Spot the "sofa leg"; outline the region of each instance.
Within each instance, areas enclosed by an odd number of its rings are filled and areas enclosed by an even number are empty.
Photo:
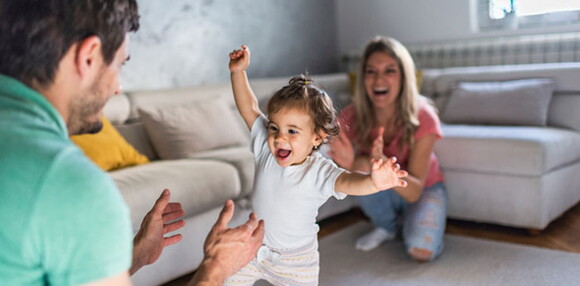
[[[528,235],[533,236],[537,236],[541,235],[542,231],[542,229],[527,228],[529,229],[527,229]]]

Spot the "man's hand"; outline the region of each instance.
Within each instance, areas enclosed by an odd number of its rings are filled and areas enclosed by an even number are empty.
[[[226,278],[234,274],[251,260],[255,257],[257,251],[262,244],[264,233],[264,224],[263,220],[258,221],[254,213],[250,214],[249,219],[246,223],[235,228],[228,228],[228,224],[232,217],[234,212],[234,204],[231,200],[227,200],[216,223],[207,237],[204,246],[204,259],[197,271],[190,285],[221,285]]]
[[[170,198],[170,191],[165,189],[143,220],[139,230],[134,239],[133,258],[132,265],[130,271],[131,275],[144,266],[155,262],[160,256],[164,247],[177,243],[182,239],[182,235],[178,234],[167,237],[163,237],[168,233],[179,229],[185,225],[185,221],[181,219],[174,222],[185,214],[180,203],[169,202]]]

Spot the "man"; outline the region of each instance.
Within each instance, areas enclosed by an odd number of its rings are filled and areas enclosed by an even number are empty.
[[[181,206],[169,203],[169,191],[164,191],[152,210],[145,218],[132,250],[130,221],[127,208],[116,187],[108,175],[90,162],[68,138],[70,134],[94,132],[101,128],[102,109],[110,96],[120,92],[118,74],[122,65],[128,60],[128,44],[127,33],[139,29],[136,0],[0,0],[0,148],[0,255],[0,285],[130,285],[129,272],[156,260],[164,246],[179,241],[179,236],[163,238],[167,230],[180,228],[183,222],[167,223],[182,216]],[[191,283],[198,285],[218,285],[228,276],[234,273],[254,256],[263,239],[264,225],[252,214],[246,224],[234,229],[226,228],[233,213],[233,203],[228,201],[206,240],[204,247],[205,258]]]

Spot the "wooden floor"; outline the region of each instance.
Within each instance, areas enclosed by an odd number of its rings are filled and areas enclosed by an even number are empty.
[[[571,252],[580,253],[580,203],[572,208],[554,221],[545,229],[538,234],[531,234],[528,230],[524,229],[500,226],[491,224],[477,223],[459,220],[448,219],[447,224],[446,233],[450,234],[467,236],[534,246],[547,248]],[[366,219],[360,210],[354,210],[347,213],[326,220],[320,223],[321,229],[319,233],[319,239],[334,232],[350,225],[360,220]]]
[[[450,234],[481,238],[541,247],[571,252],[580,253],[580,203],[565,213],[559,218],[552,222],[548,227],[538,234],[531,234],[528,230],[495,225],[448,219],[447,224],[446,233]],[[322,238],[357,222],[367,219],[359,209],[355,209],[346,213],[335,216],[320,222],[319,238]],[[166,286],[184,286],[192,278],[191,274],[163,285]]]
[[[580,253],[580,205],[579,203],[554,221],[545,229],[536,235],[531,235],[527,230],[487,224],[483,224],[454,220],[448,220],[447,233],[488,239],[535,246],[565,251],[569,252]]]

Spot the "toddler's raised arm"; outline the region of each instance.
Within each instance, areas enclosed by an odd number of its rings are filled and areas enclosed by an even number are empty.
[[[258,116],[263,115],[259,108],[258,102],[251,88],[247,77],[246,70],[250,62],[250,52],[248,47],[243,44],[241,49],[235,50],[229,54],[230,61],[229,62],[229,66],[232,88],[237,108],[249,129],[250,129]]]

